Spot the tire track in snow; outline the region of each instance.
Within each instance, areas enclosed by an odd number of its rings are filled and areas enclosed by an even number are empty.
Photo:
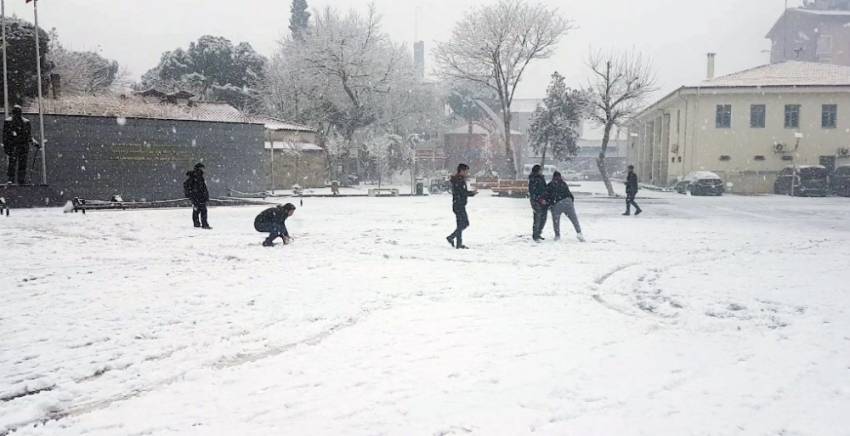
[[[375,307],[363,309],[358,313],[315,334],[300,340],[254,353],[240,353],[232,357],[219,359],[214,363],[190,370],[186,370],[155,383],[123,394],[104,399],[76,405],[63,410],[49,413],[41,417],[18,423],[9,424],[6,428],[0,430],[0,436],[7,436],[21,428],[74,417],[90,413],[107,408],[116,403],[126,401],[156,390],[160,388],[180,381],[191,371],[207,368],[217,370],[227,369],[277,356],[298,347],[307,345],[312,346],[320,344],[335,334],[357,325],[375,312],[392,309],[392,305],[386,303]],[[51,390],[56,386],[43,390],[44,391]]]

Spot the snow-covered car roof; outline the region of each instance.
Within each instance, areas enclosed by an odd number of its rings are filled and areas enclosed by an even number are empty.
[[[688,181],[704,179],[716,179],[723,180],[720,176],[715,173],[708,171],[696,171],[688,174],[683,180]]]
[[[821,165],[798,165],[796,168],[799,170],[806,169],[826,169],[826,167]],[[786,168],[795,168],[795,167],[794,165],[790,165],[785,167]]]

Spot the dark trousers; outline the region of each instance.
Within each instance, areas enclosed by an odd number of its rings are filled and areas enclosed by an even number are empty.
[[[273,243],[276,239],[280,238],[284,238],[287,234],[285,226],[277,224],[271,223],[264,223],[264,224],[256,228],[259,232],[268,233],[269,235],[264,242],[269,243]]]
[[[192,219],[195,227],[209,227],[208,220],[208,211],[206,203],[193,203],[193,210]]]
[[[9,156],[8,169],[7,173],[9,181],[21,185],[26,183],[28,153],[28,149],[24,147],[13,149],[11,154]]]
[[[456,241],[456,246],[460,246],[463,245],[462,233],[465,229],[469,227],[469,221],[467,213],[465,206],[454,206],[453,211],[456,217],[456,230],[448,237]]]
[[[531,204],[533,211],[533,239],[537,240],[541,238],[542,231],[546,224],[547,220],[548,210],[548,206],[542,205],[537,201],[532,200]]]
[[[632,205],[634,207],[636,212],[640,212],[641,210],[640,206],[635,202],[636,194],[634,193],[629,193],[631,194],[627,194],[626,201],[626,208],[627,206],[626,212],[627,214],[631,213],[631,209]]]

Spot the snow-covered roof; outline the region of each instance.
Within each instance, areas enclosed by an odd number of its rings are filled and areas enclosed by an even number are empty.
[[[267,141],[265,144],[265,149],[270,150],[272,149],[277,150],[300,152],[320,152],[324,150],[316,144],[303,142],[281,141]]]
[[[511,113],[533,113],[537,108],[537,107],[543,103],[543,99],[525,98],[522,99],[518,98],[514,99],[511,105]]]
[[[788,61],[780,63],[765,65],[704,81],[697,87],[785,87],[808,86],[850,86],[850,67],[845,66],[821,63],[793,61]]]
[[[459,135],[465,135],[469,133],[469,126],[465,124],[451,130],[446,134]],[[475,135],[486,135],[491,133],[481,126],[477,124],[473,124],[473,129],[472,133]],[[511,135],[522,135],[522,133],[515,130],[511,130]]]
[[[217,122],[258,124],[237,109],[225,103],[207,102],[194,102],[190,105],[183,105],[163,103],[150,103],[135,97],[91,96],[70,96],[59,99],[44,99],[44,113],[50,115],[93,116],[102,117],[133,118]],[[24,106],[24,112],[30,114],[38,113],[37,102],[33,101]]]
[[[808,14],[826,16],[842,16],[850,18],[850,11],[846,10],[824,10],[812,9],[796,8],[795,11]]]
[[[293,123],[270,117],[256,116],[251,118],[256,122],[264,124],[264,125],[267,130],[278,131],[292,131],[315,132],[315,129],[309,127],[301,124]]]

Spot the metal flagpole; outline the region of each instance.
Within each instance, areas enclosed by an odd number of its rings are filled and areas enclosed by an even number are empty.
[[[39,30],[37,4],[38,0],[33,0],[35,33],[36,51],[37,81],[38,79],[38,103],[39,117],[40,139],[42,166],[42,184],[47,185],[46,151],[46,141],[44,135],[43,104],[42,75],[41,66]]]
[[[3,84],[4,106],[4,118],[9,116],[8,82],[7,75],[7,50],[6,29],[5,0],[0,0],[0,15],[2,15],[0,22],[2,26],[2,44]]]

